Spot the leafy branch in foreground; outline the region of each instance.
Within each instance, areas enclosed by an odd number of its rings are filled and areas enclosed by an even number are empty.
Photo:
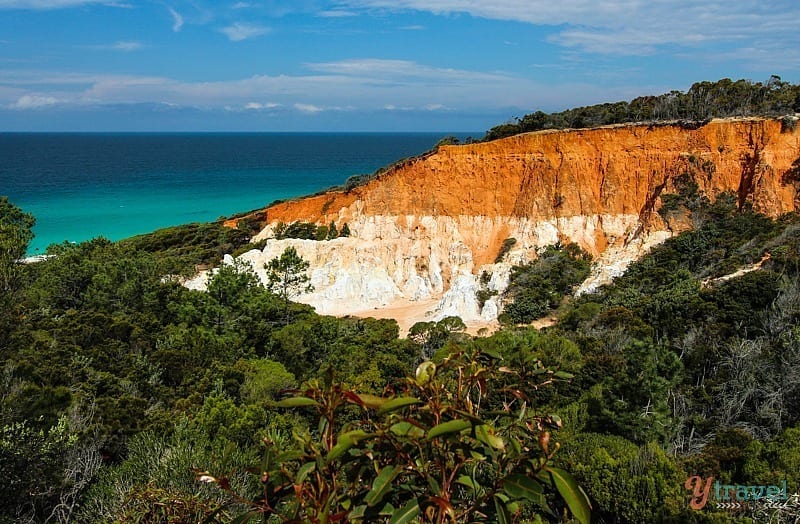
[[[590,522],[590,503],[571,475],[550,463],[560,445],[551,441],[550,430],[561,426],[558,416],[535,414],[529,396],[534,390],[558,380],[570,380],[571,374],[547,369],[537,360],[524,361],[516,370],[503,365],[501,356],[491,351],[456,351],[440,362],[425,361],[418,367],[415,378],[408,378],[385,397],[354,393],[337,385],[330,375],[322,382],[310,381],[294,396],[279,402],[279,406],[312,411],[318,424],[315,432],[294,433],[294,445],[282,447],[268,440],[259,473],[262,486],[261,494],[249,502],[251,509],[236,522],[265,521],[326,523],[331,522],[451,523],[474,522],[515,522],[549,516],[558,519],[558,512],[568,510],[581,524]],[[229,481],[200,472],[200,480],[215,483],[230,493]]]

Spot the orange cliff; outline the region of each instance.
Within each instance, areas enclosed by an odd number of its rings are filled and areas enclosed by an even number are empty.
[[[528,133],[486,143],[440,147],[436,153],[406,162],[351,192],[334,191],[275,205],[265,210],[268,223],[303,220],[321,224],[353,222],[360,216],[445,216],[524,217],[532,220],[574,216],[637,214],[650,227],[659,227],[650,220],[661,193],[674,192],[674,177],[690,172],[702,191],[713,198],[721,192],[733,191],[760,211],[773,216],[799,209],[800,181],[785,180],[783,176],[800,156],[800,136],[796,130],[782,132],[782,123],[775,120],[752,119],[744,120],[715,120],[697,129],[684,129],[677,125],[631,125],[582,130],[552,131]],[[588,246],[596,255],[605,248],[601,231],[598,244]],[[491,245],[498,245],[504,238],[494,239]]]
[[[559,241],[575,241],[596,256],[594,286],[613,277],[648,248],[674,234],[657,213],[661,194],[674,193],[676,178],[688,173],[709,198],[733,190],[740,200],[773,217],[800,207],[800,132],[778,121],[765,119],[715,120],[694,130],[675,125],[623,125],[589,129],[528,133],[486,143],[440,147],[437,151],[395,166],[369,182],[348,192],[334,191],[273,205],[262,212],[268,225],[257,238],[269,238],[276,222],[308,221],[323,224],[349,225],[353,238],[321,242],[288,239],[269,241],[264,251],[247,255],[256,270],[291,244],[310,262],[314,293],[302,298],[323,313],[350,313],[412,302],[428,303],[427,319],[456,314],[465,319],[494,319],[502,306],[496,299],[479,306],[474,296],[480,285],[475,276],[487,272],[490,289],[503,290],[512,264],[535,259],[537,248]],[[512,237],[518,241],[502,263],[494,264],[502,241]]]

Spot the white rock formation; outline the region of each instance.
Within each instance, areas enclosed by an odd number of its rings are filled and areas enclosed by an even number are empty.
[[[594,267],[591,276],[581,288],[582,292],[589,291],[622,273],[629,263],[670,234],[661,232],[644,239],[634,236],[640,218],[633,214],[614,216],[603,215],[563,217],[537,222],[522,218],[451,217],[369,216],[350,223],[352,237],[323,241],[288,239],[268,239],[263,251],[253,250],[240,256],[238,261],[250,264],[263,283],[267,282],[265,264],[282,254],[287,247],[294,247],[302,258],[310,263],[309,274],[314,291],[297,297],[298,301],[312,305],[321,314],[361,313],[402,303],[435,303],[434,307],[417,313],[418,320],[437,320],[452,315],[461,317],[465,322],[486,323],[496,320],[502,308],[498,295],[488,299],[480,310],[476,294],[480,288],[479,277],[485,271],[489,276],[488,289],[501,293],[507,288],[511,266],[535,259],[539,249],[557,242],[575,242],[593,252],[598,238],[604,238],[609,245]],[[498,233],[518,240],[501,263],[484,264],[476,268],[477,250],[489,250],[489,239],[498,238]],[[185,285],[195,289],[204,289],[208,274],[202,274]],[[272,232],[268,227],[256,239],[266,238]],[[232,257],[226,257],[225,263],[233,263]]]

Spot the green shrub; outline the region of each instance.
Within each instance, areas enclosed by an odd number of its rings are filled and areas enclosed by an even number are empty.
[[[356,188],[360,186],[365,185],[370,181],[377,175],[373,174],[362,174],[360,175],[354,175],[349,177],[346,181],[344,186],[345,192],[349,192]]]
[[[573,288],[589,275],[591,256],[575,244],[559,245],[547,246],[536,260],[528,264],[512,267],[510,281],[506,294],[510,301],[505,307],[504,320],[511,323],[528,323],[544,316],[550,311],[558,306],[563,297],[572,292]]]
[[[495,264],[502,262],[505,256],[518,241],[514,238],[506,238],[503,242],[497,255],[494,261]]]
[[[559,462],[574,474],[594,504],[596,516],[600,522],[636,523],[656,522],[681,513],[684,505],[684,483],[687,476],[664,453],[656,444],[648,444],[639,446],[621,437],[589,433],[580,434],[565,444],[559,456]]]
[[[196,223],[160,229],[148,234],[136,236],[119,242],[120,246],[155,254],[165,266],[167,272],[175,274],[194,274],[197,265],[211,266],[217,265],[225,254],[232,253],[249,243],[251,233],[247,230],[227,227],[218,221],[214,223]]]
[[[334,221],[331,221],[328,227],[327,236],[327,240],[331,240],[337,238],[339,235],[336,225]]]
[[[256,453],[245,451],[223,439],[214,440],[183,416],[176,421],[174,434],[168,435],[145,432],[139,434],[129,441],[127,458],[119,464],[105,468],[85,498],[78,522],[96,523],[107,522],[201,522],[212,517],[223,505],[228,506],[217,515],[225,516],[228,510],[236,511],[235,501],[212,487],[196,481],[195,468],[201,465],[212,474],[240,470],[253,461]],[[231,485],[251,496],[257,494],[257,484],[245,474],[230,476]]]
[[[241,387],[241,396],[243,401],[247,403],[263,403],[276,400],[280,392],[296,386],[296,379],[281,363],[267,359],[253,359],[251,360],[243,360],[237,363],[237,367],[244,369],[245,379]]]
[[[312,240],[317,240],[317,226],[309,222],[298,221],[288,224],[278,223],[275,229],[275,239],[285,239],[290,238]]]
[[[747,455],[745,464],[743,468],[749,482],[756,484],[777,485],[786,480],[790,493],[796,493],[800,487],[800,425],[786,429],[770,441],[757,447],[758,453],[752,453]]]

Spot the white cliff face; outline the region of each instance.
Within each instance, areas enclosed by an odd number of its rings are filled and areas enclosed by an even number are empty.
[[[239,256],[239,262],[248,263],[266,285],[267,279],[265,265],[291,245],[310,266],[308,271],[314,290],[295,299],[314,306],[318,313],[342,315],[392,307],[400,303],[425,305],[424,310],[416,312],[419,320],[435,320],[454,315],[469,323],[495,321],[502,308],[500,296],[490,297],[480,309],[476,294],[481,287],[480,276],[484,271],[489,277],[485,287],[500,294],[508,285],[511,266],[535,260],[539,249],[557,242],[575,242],[591,251],[600,251],[604,246],[595,246],[599,238],[609,245],[596,265],[591,277],[581,288],[584,292],[595,288],[621,272],[651,244],[663,240],[659,234],[646,241],[633,238],[640,221],[638,215],[596,215],[588,216],[561,217],[538,222],[516,217],[376,216],[362,217],[350,224],[352,237],[323,241],[291,239],[269,240],[262,251],[254,250]],[[490,244],[491,239],[512,237],[518,240],[501,262],[476,265],[477,251],[493,249]],[[197,289],[203,289],[208,275],[201,275],[185,285]],[[272,233],[268,227],[256,239],[265,238]],[[225,263],[233,263],[233,258],[227,257]],[[497,253],[490,253],[493,260]]]

